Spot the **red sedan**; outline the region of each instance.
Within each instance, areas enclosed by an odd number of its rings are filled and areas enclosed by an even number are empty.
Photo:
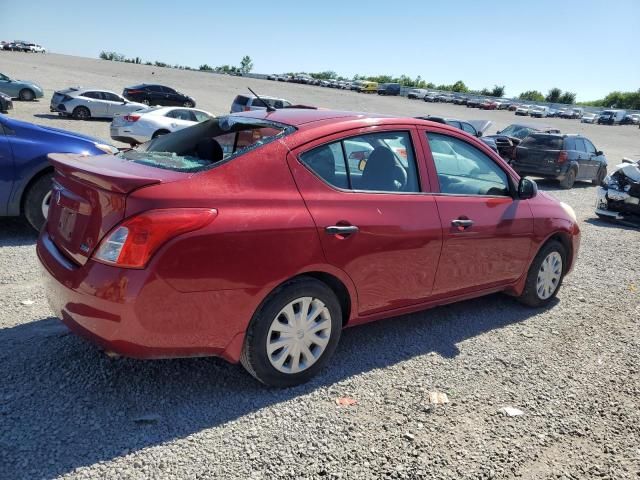
[[[283,386],[298,384],[314,376],[334,353],[342,328],[500,291],[517,297],[528,306],[545,305],[554,297],[577,256],[580,232],[572,209],[539,191],[533,181],[520,177],[486,145],[458,129],[428,121],[313,109],[287,109],[270,112],[258,111],[220,117],[156,139],[135,149],[97,160],[77,155],[49,155],[55,167],[54,188],[48,221],[39,238],[37,252],[44,269],[49,301],[55,312],[71,330],[110,351],[139,359],[215,355],[243,364],[250,373],[265,384]]]

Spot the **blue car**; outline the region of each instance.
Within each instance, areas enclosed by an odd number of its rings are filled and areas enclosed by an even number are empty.
[[[51,193],[51,182],[53,170],[47,159],[48,153],[72,153],[90,155],[112,154],[118,152],[116,148],[97,139],[63,130],[22,122],[0,114],[0,216],[23,216],[36,230],[40,230],[46,221]]]

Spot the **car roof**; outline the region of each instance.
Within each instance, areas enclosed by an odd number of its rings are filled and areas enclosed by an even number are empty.
[[[276,122],[298,127],[302,125],[329,120],[336,120],[345,121],[369,118],[394,118],[387,115],[334,110],[322,109],[310,109],[306,108],[302,109],[290,108],[285,109],[280,109],[270,112],[263,110],[258,110],[246,112],[241,112],[235,115],[246,117],[266,119]]]

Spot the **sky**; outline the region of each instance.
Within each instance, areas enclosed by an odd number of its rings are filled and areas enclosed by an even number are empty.
[[[507,96],[516,96],[523,91],[535,89],[545,93],[553,86],[576,93],[579,101],[596,100],[615,90],[634,91],[640,88],[640,0],[580,0],[494,1],[462,0],[437,2],[406,0],[401,2],[369,0],[356,2],[327,0],[309,2],[302,0],[219,2],[208,0],[183,0],[179,2],[139,0],[99,2],[75,0],[29,0],[27,7],[13,0],[0,0],[0,35],[5,40],[19,39],[36,42],[57,53],[95,57],[104,49],[147,60],[197,67],[205,63],[212,65],[238,65],[245,54],[251,56],[255,73],[314,72],[332,70],[343,76],[389,74],[393,76],[404,74],[438,84],[450,84],[462,79],[473,90],[505,84]]]

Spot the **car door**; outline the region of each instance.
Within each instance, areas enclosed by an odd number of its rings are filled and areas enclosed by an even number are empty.
[[[463,294],[500,286],[513,282],[522,276],[526,271],[532,246],[533,222],[531,210],[526,200],[518,200],[513,195],[515,188],[514,181],[504,162],[468,141],[460,134],[435,128],[428,129],[420,128],[430,178],[438,179],[432,185],[443,232],[443,248],[434,284],[433,295]]]
[[[593,168],[589,153],[588,152],[584,141],[581,137],[576,137],[575,140],[576,156],[576,160],[578,164],[578,170],[577,179],[591,179],[595,173],[592,172]]]
[[[6,215],[8,212],[8,205],[15,179],[15,167],[11,145],[6,135],[4,127],[0,122],[0,215]]]
[[[428,193],[430,188],[419,149],[413,148],[417,141],[415,128],[394,126],[392,130],[381,127],[355,130],[323,138],[293,150],[288,156],[288,161],[296,183],[315,222],[327,262],[346,273],[354,283],[357,291],[358,313],[362,316],[424,302],[431,294],[441,248],[442,234],[434,196]],[[346,153],[345,141],[349,142],[351,154]]]
[[[586,151],[588,157],[588,161],[590,166],[591,178],[595,178],[597,176],[598,172],[601,167],[605,162],[604,155],[600,154],[592,143],[588,139],[584,138],[583,139]]]
[[[161,87],[164,97],[164,98],[167,105],[180,106],[184,103],[181,96],[174,90],[168,87]]]
[[[92,117],[104,117],[108,115],[107,110],[107,103],[103,99],[102,92],[94,91],[88,91],[81,94],[77,99],[80,100],[79,104],[87,107],[90,111]]]
[[[159,105],[167,106],[172,104],[167,102],[167,95],[164,91],[162,87],[157,85],[153,85],[148,87],[149,94],[150,100],[150,105],[154,106]]]
[[[172,132],[194,125],[197,121],[195,116],[192,111],[185,109],[174,109],[164,115],[170,119],[169,127]]]
[[[18,90],[15,83],[10,78],[5,75],[0,73],[0,92],[4,93],[9,96],[13,98],[17,98],[18,94]]]
[[[120,96],[110,92],[102,92],[104,102],[107,110],[105,116],[112,117],[118,114],[124,114],[128,113],[132,110],[132,106],[128,106],[124,98]]]

